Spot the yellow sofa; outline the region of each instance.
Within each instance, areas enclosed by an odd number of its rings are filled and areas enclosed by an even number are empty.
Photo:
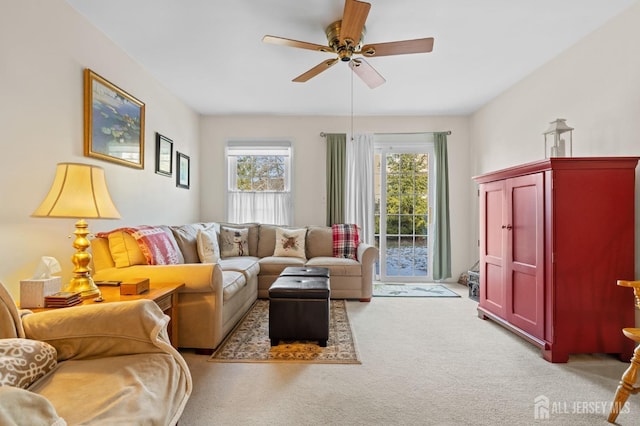
[[[108,303],[59,309],[36,313],[17,310],[15,303],[4,287],[0,285],[0,395],[0,425],[23,424],[37,425],[110,424],[176,425],[192,392],[192,380],[186,363],[177,350],[170,344],[167,333],[168,318],[153,301],[146,300]]]

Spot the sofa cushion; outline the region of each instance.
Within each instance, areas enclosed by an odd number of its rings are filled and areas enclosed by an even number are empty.
[[[306,250],[307,258],[310,259],[314,257],[325,256],[333,256],[333,236],[331,227],[321,226],[310,226],[308,228],[306,242]]]
[[[185,224],[187,225],[175,226],[169,226],[184,258],[184,263],[200,263],[200,261],[197,250],[197,231],[204,228],[204,226],[200,224]]]
[[[359,238],[357,225],[351,224],[332,224],[333,238],[333,256],[339,258],[345,258],[357,260],[357,249],[359,242]]]
[[[252,278],[257,277],[260,272],[260,266],[257,257],[249,256],[243,256],[241,257],[235,257],[220,259],[219,264],[223,271],[234,271],[243,273],[248,283]]]
[[[362,276],[362,267],[361,263],[353,259],[330,257],[317,257],[310,259],[306,262],[305,266],[322,267],[326,267],[330,269],[330,276]]]
[[[223,299],[224,301],[228,300],[234,296],[237,292],[245,286],[247,281],[245,276],[242,272],[236,271],[223,271]]]
[[[285,229],[280,227],[276,229],[275,248],[272,256],[281,257],[289,257],[306,258],[305,246],[306,234],[306,228],[298,229]]]
[[[217,263],[220,259],[220,250],[218,240],[218,235],[215,226],[211,225],[197,231],[197,249],[199,258],[201,263]]]
[[[268,257],[262,258],[259,260],[260,268],[260,275],[279,275],[283,269],[289,266],[293,266],[300,267],[305,265],[305,259],[301,258],[289,257],[280,257],[270,256]]]
[[[5,339],[0,339],[0,386],[12,386],[26,389],[34,382],[56,368],[57,362],[57,352],[55,348],[46,342],[22,338],[9,338]]]
[[[222,258],[239,256],[249,256],[250,254],[248,242],[248,228],[236,228],[225,226],[221,226],[220,233],[220,240],[221,256]]]
[[[273,256],[274,251],[275,247],[276,235],[276,230],[279,226],[275,225],[265,224],[261,224],[259,228],[258,248],[257,252],[257,256],[261,258],[271,256]]]
[[[117,268],[122,268],[134,265],[142,265],[147,264],[146,259],[134,237],[123,231],[117,231],[108,233],[109,250]]]
[[[180,413],[189,395],[185,395],[186,377],[183,368],[170,353],[139,353],[137,354],[88,359],[71,360],[60,363],[55,373],[47,376],[35,383],[30,390],[46,398],[55,408],[57,412],[70,425],[154,425],[177,424],[176,414]]]

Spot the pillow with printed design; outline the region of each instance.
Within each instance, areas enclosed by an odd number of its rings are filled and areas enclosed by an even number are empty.
[[[306,229],[298,229],[276,228],[276,239],[274,252],[274,256],[279,257],[294,257],[306,259],[305,249]]]
[[[221,226],[220,231],[220,246],[221,258],[244,256],[249,256],[248,233],[248,228],[236,228],[224,226]]]

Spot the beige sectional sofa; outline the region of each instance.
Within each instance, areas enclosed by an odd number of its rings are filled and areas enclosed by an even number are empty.
[[[178,226],[163,226],[164,230],[171,235],[179,249],[179,264],[150,265],[141,252],[137,242],[125,232],[99,236],[91,241],[95,280],[116,280],[125,281],[134,278],[149,278],[151,282],[182,282],[186,285],[180,290],[178,310],[179,322],[179,347],[200,349],[206,351],[214,350],[249,309],[257,298],[268,298],[268,288],[286,266],[320,266],[329,268],[331,276],[331,298],[368,300],[372,297],[374,266],[379,251],[373,246],[361,242],[357,248],[357,260],[333,257],[333,235],[331,227],[319,226],[297,227],[305,230],[304,257],[274,256],[278,226],[261,224],[195,223]],[[218,240],[222,228],[242,229],[249,236],[242,256],[223,256],[216,262],[200,263],[202,251],[198,241],[198,231],[216,228]]]

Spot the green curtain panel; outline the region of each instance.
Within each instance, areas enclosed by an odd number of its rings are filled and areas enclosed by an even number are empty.
[[[327,226],[339,223],[344,223],[345,207],[345,187],[346,165],[346,134],[326,134],[327,151],[326,168],[327,196]]]
[[[449,202],[448,164],[447,143],[447,133],[434,133],[434,141],[436,178],[435,197],[436,210],[434,228],[434,248],[433,271],[433,280],[439,280],[445,279],[451,277],[451,262]]]

